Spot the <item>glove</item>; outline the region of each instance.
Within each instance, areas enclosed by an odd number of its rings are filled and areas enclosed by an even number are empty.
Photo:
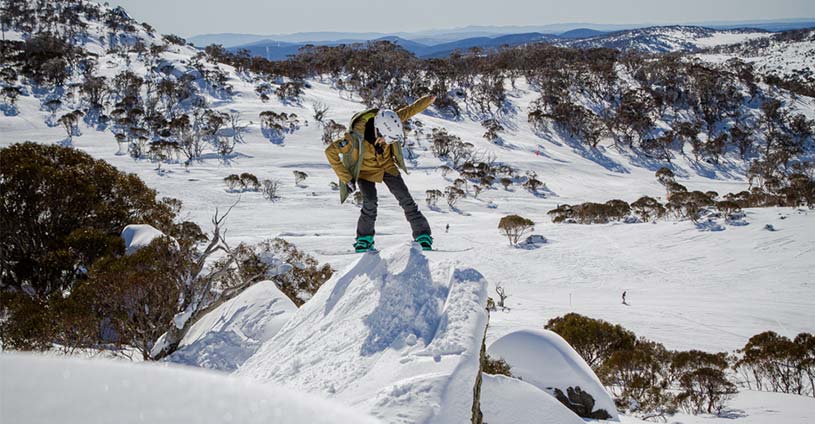
[[[346,187],[349,194],[353,193],[357,188],[356,182],[353,180],[346,184]]]

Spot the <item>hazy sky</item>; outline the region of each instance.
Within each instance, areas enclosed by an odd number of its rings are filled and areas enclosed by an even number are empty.
[[[282,34],[298,32],[327,31],[358,32],[394,32],[449,28],[473,25],[540,25],[575,22],[611,24],[626,24],[649,23],[660,24],[736,20],[799,18],[815,18],[815,1],[811,0],[542,0],[290,0],[109,0],[110,4],[123,6],[135,19],[152,24],[159,32],[188,36],[200,34],[229,32],[261,34]]]

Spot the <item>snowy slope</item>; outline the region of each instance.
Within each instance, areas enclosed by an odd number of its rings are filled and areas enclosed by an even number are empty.
[[[761,75],[773,74],[786,77],[797,76],[806,78],[815,79],[815,37],[815,30],[801,31],[800,39],[795,40],[781,39],[779,35],[757,43],[745,43],[725,48],[716,49],[711,51],[694,55],[704,61],[714,63],[722,63],[733,58],[738,58],[753,65],[757,73]]]
[[[497,340],[488,347],[487,352],[491,357],[503,359],[510,365],[512,374],[545,392],[553,395],[555,389],[559,389],[566,394],[569,387],[579,387],[595,399],[595,410],[604,409],[615,420],[619,419],[613,400],[603,387],[601,382],[579,354],[560,336],[548,330],[527,329],[508,334]]]
[[[692,26],[660,26],[628,30],[582,39],[564,41],[556,44],[566,47],[583,48],[610,48],[625,51],[636,51],[649,53],[686,52],[717,46],[740,43],[746,41],[770,37],[771,33],[759,29],[721,30]]]
[[[201,318],[192,326],[179,345],[179,349],[169,357],[168,361],[177,363],[230,372],[235,370],[257,351],[261,345],[273,337],[285,324],[298,309],[293,302],[278,289],[273,281],[261,281],[251,286],[234,298],[229,300]]]
[[[194,423],[198,424],[247,423],[334,423],[338,422],[359,423],[373,423],[377,421],[340,404],[277,386],[259,384],[229,376],[190,368],[149,366],[142,364],[96,360],[60,359],[24,354],[3,353],[0,360],[0,422],[11,424],[42,424],[58,422],[62,424],[97,424],[145,422],[153,424]]]
[[[416,245],[403,244],[381,252],[365,254],[343,272],[334,276],[297,313],[275,337],[268,342],[237,371],[237,375],[251,377],[262,382],[273,382],[337,399],[389,422],[420,423],[448,423],[469,421],[473,399],[472,394],[479,368],[479,354],[486,324],[486,282],[477,271],[467,268],[457,268],[448,263],[437,262]]]

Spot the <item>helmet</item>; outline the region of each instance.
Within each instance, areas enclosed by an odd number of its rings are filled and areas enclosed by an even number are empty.
[[[385,139],[386,143],[391,144],[397,141],[402,141],[405,137],[401,120],[396,112],[392,110],[381,110],[375,115],[374,124],[375,128],[381,136]]]

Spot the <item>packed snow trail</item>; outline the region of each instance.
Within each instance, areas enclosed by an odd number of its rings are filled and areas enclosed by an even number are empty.
[[[383,251],[363,253],[356,262],[324,284],[311,300],[304,305],[274,338],[265,343],[236,373],[263,382],[274,382],[336,399],[391,423],[452,423],[469,422],[473,403],[473,390],[479,370],[480,351],[487,323],[486,304],[486,281],[476,270],[456,267],[450,263],[431,263],[418,244],[401,244]]]

